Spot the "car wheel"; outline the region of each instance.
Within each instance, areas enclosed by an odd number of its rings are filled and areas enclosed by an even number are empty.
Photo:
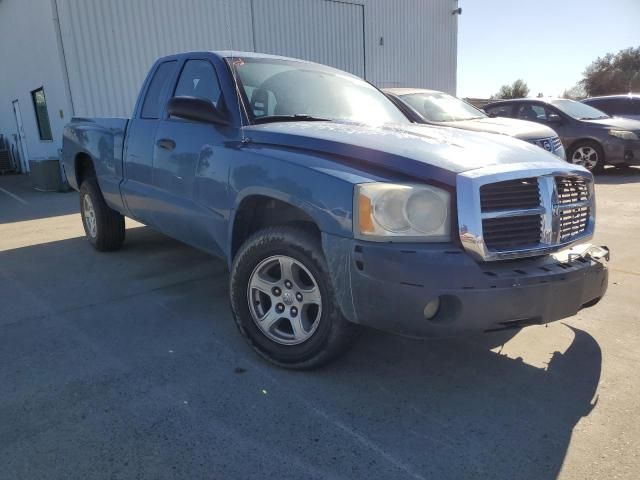
[[[301,228],[291,227],[270,227],[256,233],[243,244],[233,262],[230,281],[230,300],[235,320],[241,333],[260,356],[277,365],[288,368],[307,369],[318,367],[337,357],[350,345],[357,327],[342,316],[319,241]]]
[[[106,203],[101,193],[98,185],[96,179],[91,178],[83,181],[80,190],[80,207],[85,233],[91,244],[99,251],[112,251],[120,248],[125,238],[125,226],[124,217],[118,212],[110,208]]]
[[[572,146],[567,157],[568,161],[571,163],[583,166],[592,173],[601,173],[604,169],[604,153],[601,147],[598,143],[591,141],[581,141]]]

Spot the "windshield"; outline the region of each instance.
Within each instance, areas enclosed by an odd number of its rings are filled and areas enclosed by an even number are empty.
[[[566,114],[573,118],[581,120],[586,120],[610,118],[607,114],[591,106],[575,101],[567,99],[559,99],[553,100],[550,103]]]
[[[487,117],[484,113],[467,103],[455,97],[444,93],[434,92],[422,92],[399,97],[414,109],[428,121],[437,122],[444,122],[466,120]]]
[[[288,120],[300,121],[320,119],[350,121],[369,124],[402,123],[409,123],[403,113],[382,93],[364,81],[352,75],[324,66],[288,60],[257,58],[235,58],[229,60],[236,73],[241,88],[244,92],[249,114],[255,124],[271,120]]]

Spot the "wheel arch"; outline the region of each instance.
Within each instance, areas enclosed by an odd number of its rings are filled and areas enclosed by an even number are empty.
[[[229,242],[228,263],[232,262],[239,249],[246,239],[256,231],[269,226],[300,225],[307,229],[320,240],[323,220],[318,217],[317,212],[310,205],[303,203],[296,204],[284,195],[273,192],[259,190],[248,192],[240,198],[232,213],[229,231]]]
[[[83,181],[87,178],[97,178],[94,162],[92,157],[87,152],[81,151],[76,154],[74,158],[74,173],[75,179],[78,189],[80,188]]]
[[[602,143],[598,138],[592,137],[581,137],[572,141],[566,148],[567,156],[571,150],[581,143],[588,142],[596,143],[598,145],[604,156],[604,147]]]

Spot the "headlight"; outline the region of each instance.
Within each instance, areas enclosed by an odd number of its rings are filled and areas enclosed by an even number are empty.
[[[637,134],[631,131],[623,130],[609,130],[609,134],[616,137],[620,138],[624,140],[638,140],[639,138]]]
[[[450,195],[447,191],[427,185],[407,185],[380,183],[369,183],[356,185],[354,199],[354,233],[359,238],[376,241],[414,241],[441,242],[450,240]]]

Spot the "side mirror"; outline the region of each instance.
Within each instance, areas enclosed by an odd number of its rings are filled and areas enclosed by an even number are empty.
[[[168,113],[172,116],[189,120],[214,124],[219,125],[229,125],[229,121],[211,101],[201,98],[185,96],[177,96],[171,98],[168,103]]]
[[[558,114],[552,113],[547,116],[547,122],[550,123],[558,124],[562,123],[562,119],[561,118]]]

